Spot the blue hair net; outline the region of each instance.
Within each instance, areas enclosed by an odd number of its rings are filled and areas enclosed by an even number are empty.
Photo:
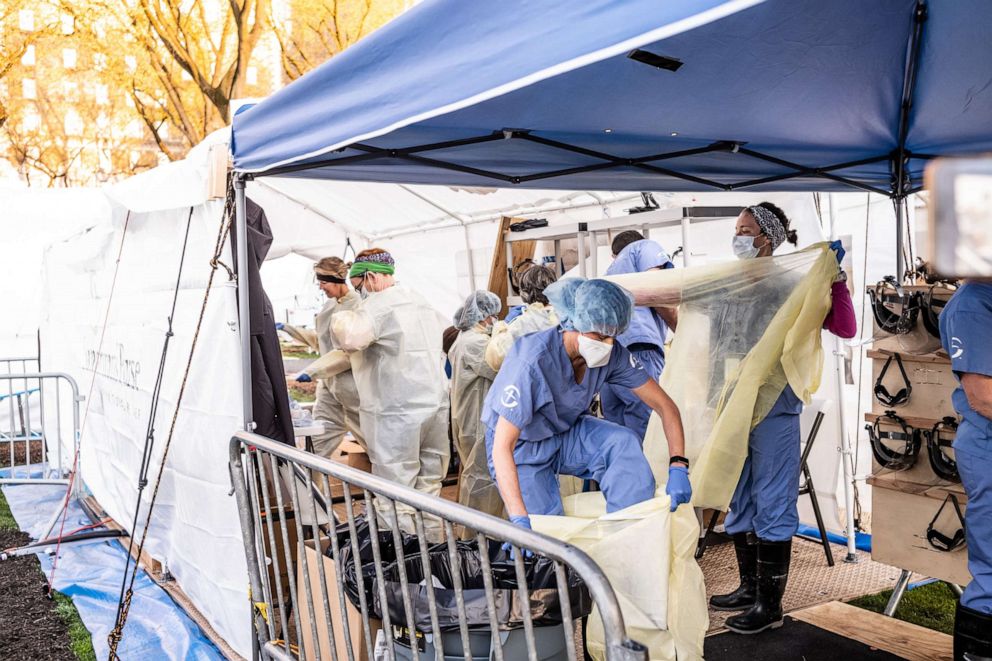
[[[586,279],[573,277],[560,280],[551,284],[545,288],[544,294],[553,308],[559,320],[560,325],[567,330],[574,330],[572,324],[575,308],[575,293],[579,286],[586,282]]]
[[[594,332],[607,336],[616,337],[625,331],[629,325],[634,307],[633,296],[623,288],[611,282],[600,279],[593,279],[583,282],[574,292],[574,312],[570,319],[575,330],[582,332]]]
[[[478,290],[469,295],[462,307],[454,314],[453,325],[461,331],[468,330],[478,323],[487,318],[498,314],[502,307],[501,299],[495,294],[486,290]]]

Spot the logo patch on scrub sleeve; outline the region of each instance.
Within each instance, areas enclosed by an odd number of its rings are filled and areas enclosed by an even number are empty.
[[[630,364],[633,369],[643,369],[643,367],[639,360],[635,357],[633,353],[629,353],[629,360]]]
[[[950,353],[950,357],[952,360],[960,358],[964,352],[963,342],[957,337],[952,337],[950,344],[951,351]]]
[[[504,388],[500,401],[503,406],[511,409],[517,407],[519,404],[520,390],[514,385],[509,385]]]

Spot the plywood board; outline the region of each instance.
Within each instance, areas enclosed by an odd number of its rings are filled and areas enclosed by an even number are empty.
[[[872,560],[909,570],[931,577],[961,585],[969,583],[972,579],[967,567],[967,546],[951,552],[940,551],[930,545],[926,537],[927,528],[943,501],[925,494],[913,494],[881,487],[876,480],[872,490]],[[954,514],[949,503],[942,514],[946,517]],[[966,504],[959,498],[962,510],[966,510]]]
[[[502,302],[502,308],[499,318],[503,320],[508,310],[507,306],[508,286],[508,269],[524,259],[533,258],[536,247],[536,241],[517,241],[511,243],[512,263],[508,265],[506,259],[505,238],[511,224],[522,221],[523,219],[504,216],[500,222],[496,239],[487,289],[499,296]]]
[[[859,608],[845,603],[834,601],[790,613],[791,617],[845,637],[856,640],[866,645],[877,648],[911,661],[952,661],[952,636]]]
[[[932,419],[940,419],[946,416],[956,416],[951,397],[958,384],[949,363],[938,359],[936,356],[918,356],[913,358],[930,358],[930,360],[910,360],[908,356],[903,356],[903,365],[912,388],[908,402],[895,406],[886,406],[872,396],[872,410],[876,413],[883,413],[887,410],[892,410],[902,417],[911,416]],[[883,382],[889,393],[894,394],[906,386],[897,363],[893,360],[886,372]],[[887,357],[879,351],[872,361],[872,385],[876,382],[887,361]]]

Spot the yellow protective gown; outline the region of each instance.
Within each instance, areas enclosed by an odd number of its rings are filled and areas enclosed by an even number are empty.
[[[452,366],[450,397],[452,433],[462,466],[459,482],[459,503],[501,518],[504,513],[504,505],[498,490],[489,473],[485,439],[485,428],[481,421],[482,405],[497,372],[485,362],[485,352],[490,340],[490,334],[481,323],[471,329],[461,332],[447,354]]]
[[[837,262],[825,243],[789,255],[611,277],[634,294],[637,305],[662,306],[680,305],[678,326],[660,383],[681,409],[695,506],[726,509],[742,470],[751,429],[764,418],[787,383],[807,404],[819,385],[822,366],[821,327],[830,306],[830,285],[837,271]],[[691,508],[683,506],[670,515],[663,485],[667,480],[668,452],[662,426],[655,416],[649,425],[644,447],[658,481],[658,497],[607,516],[601,494],[579,494],[565,501],[566,517],[533,517],[534,529],[563,539],[590,553],[603,569],[617,593],[630,637],[648,646],[651,659],[701,659],[708,618],[702,574],[693,557],[699,528]],[[594,658],[603,659],[602,629],[595,611],[590,620],[588,648]]]

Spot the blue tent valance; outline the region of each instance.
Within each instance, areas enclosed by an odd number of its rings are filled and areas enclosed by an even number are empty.
[[[992,152],[992,3],[985,0],[665,0],[504,0],[500,2],[426,1],[271,97],[234,118],[232,147],[236,169],[244,174],[410,183],[602,190],[849,190],[853,187],[900,197],[921,187],[923,164],[932,156]]]

